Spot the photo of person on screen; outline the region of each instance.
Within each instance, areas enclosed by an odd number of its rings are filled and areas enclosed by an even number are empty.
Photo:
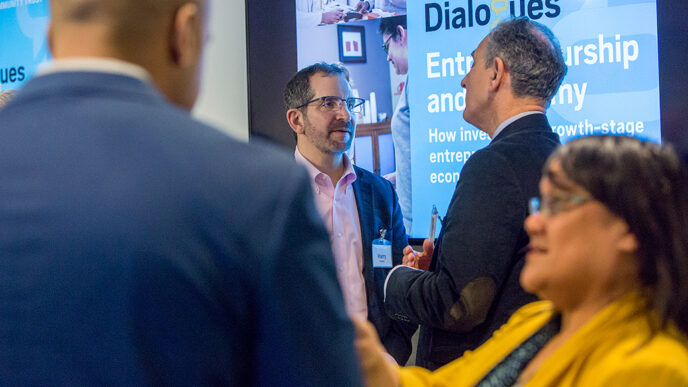
[[[296,6],[297,22],[299,26],[308,26],[308,27],[326,24],[333,24],[338,22],[343,19],[345,15],[343,9],[338,7],[333,7],[332,9],[326,10],[323,5],[324,1],[320,0],[296,0]]]
[[[375,9],[379,9],[386,12],[398,14],[406,14],[406,0],[362,0],[357,4],[356,9],[359,12],[369,12]]]
[[[381,19],[379,30],[382,35],[383,43],[382,48],[387,54],[387,59],[393,66],[397,74],[406,75],[398,101],[394,110],[391,122],[391,129],[394,147],[396,171],[384,177],[395,184],[404,218],[404,224],[408,234],[412,236],[412,218],[411,172],[410,133],[410,111],[408,103],[408,59],[407,36],[406,15]]]

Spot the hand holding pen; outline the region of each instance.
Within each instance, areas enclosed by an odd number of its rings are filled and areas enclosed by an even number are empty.
[[[437,220],[442,220],[439,216],[438,211],[435,205],[433,205],[431,215],[431,223],[429,235],[429,238],[425,239],[423,243],[423,252],[417,252],[410,247],[412,246],[407,246],[403,251],[404,256],[402,262],[402,264],[415,268],[428,271],[434,250],[434,243],[436,231],[436,226]]]
[[[403,257],[402,264],[404,265],[423,270],[428,270],[430,265],[434,249],[434,243],[428,239],[425,239],[423,243],[423,252],[418,252],[412,249],[411,246],[407,246],[403,251],[404,256]]]

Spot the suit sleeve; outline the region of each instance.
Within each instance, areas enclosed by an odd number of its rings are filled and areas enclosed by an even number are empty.
[[[405,321],[393,320],[389,331],[381,340],[388,352],[394,357],[398,364],[403,365],[407,362],[412,350],[412,346],[411,337],[417,328],[417,324]],[[387,182],[393,198],[392,226],[393,230],[393,238],[392,242],[393,252],[393,264],[396,266],[402,264],[403,254],[403,249],[408,245],[408,241],[405,228],[403,222],[403,217],[396,192],[392,186],[391,183]]]
[[[274,242],[267,253],[272,257],[272,264],[263,266],[258,286],[269,289],[262,298],[257,312],[260,316],[258,355],[261,359],[261,369],[257,371],[262,385],[337,386],[356,386],[362,384],[353,345],[354,334],[352,325],[346,314],[342,294],[338,284],[328,236],[314,205],[310,186],[307,181],[305,170],[298,168],[299,174],[280,193],[279,203],[274,214],[265,214],[273,217],[272,224],[265,234],[268,240]]]
[[[441,236],[433,258],[435,270],[426,272],[403,267],[391,272],[387,280],[385,305],[392,318],[402,319],[450,331],[465,332],[484,321],[497,291],[505,280],[515,255],[525,213],[525,199],[515,175],[505,159],[500,155],[489,150],[483,150],[474,154],[465,165],[442,226]]]

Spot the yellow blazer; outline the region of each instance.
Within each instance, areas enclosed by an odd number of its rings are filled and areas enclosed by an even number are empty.
[[[688,386],[688,341],[673,325],[651,336],[650,320],[657,317],[644,309],[642,299],[633,295],[628,295],[608,306],[595,316],[547,359],[542,364],[534,376],[523,386],[672,386]],[[551,302],[541,301],[523,306],[485,343],[473,352],[468,351],[460,358],[433,372],[417,367],[401,368],[400,373],[402,386],[474,386],[501,360],[546,323],[556,313]]]

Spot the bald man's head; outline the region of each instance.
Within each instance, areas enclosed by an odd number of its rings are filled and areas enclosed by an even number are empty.
[[[210,0],[52,0],[49,39],[53,56],[57,59],[72,57],[100,57],[120,59],[142,66],[152,75],[154,82],[170,100],[185,108],[190,108],[195,101],[197,94],[200,61],[205,33],[206,3]]]
[[[53,27],[59,31],[61,27],[92,26],[98,26],[102,30],[107,43],[123,51],[134,50],[154,39],[159,38],[160,27],[170,20],[175,11],[185,3],[195,3],[202,6],[203,0],[51,0],[51,18]]]

